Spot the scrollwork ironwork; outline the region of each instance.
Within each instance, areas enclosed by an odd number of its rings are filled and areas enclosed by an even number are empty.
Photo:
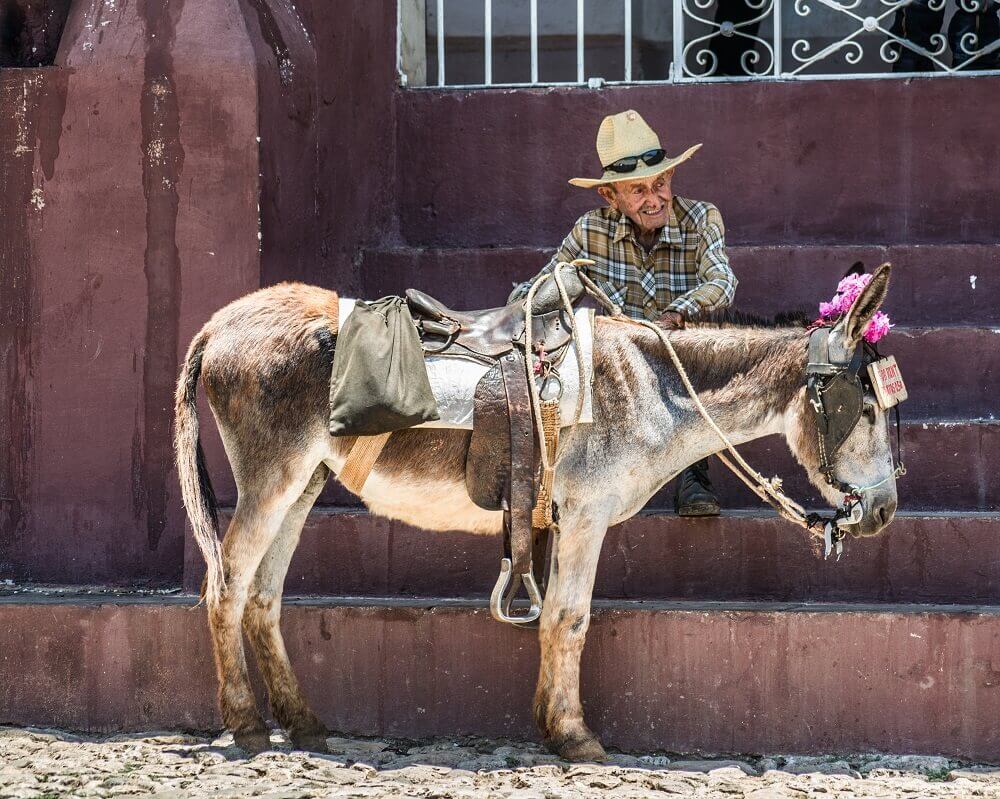
[[[892,64],[896,62],[900,59],[901,51],[897,48],[893,48],[893,41],[890,39],[882,43],[879,49],[879,56],[886,64]]]
[[[761,77],[779,72],[788,77],[803,75],[821,62],[839,62],[844,66],[823,68],[824,73],[868,72],[864,65],[880,64],[892,71],[935,71],[953,73],[965,70],[972,62],[994,65],[994,53],[1000,57],[1000,41],[985,40],[980,30],[946,33],[934,29],[934,14],[943,23],[949,0],[742,0],[744,10],[752,8],[753,20],[721,22],[721,13],[716,11],[717,20],[709,19],[705,11],[721,0],[682,0],[683,19],[705,24],[709,31],[685,43],[681,51],[681,76],[695,78],[739,74],[745,77]],[[756,35],[760,21],[770,18],[776,24],[780,24],[775,4],[784,1],[798,19],[810,18],[809,29],[790,42],[779,33],[772,37]],[[956,13],[981,14],[992,8],[992,0],[954,0]],[[730,54],[720,67],[720,46],[711,44],[718,36],[730,41],[738,37],[746,40],[746,50],[739,51],[742,45],[728,45]],[[907,8],[918,5],[920,10],[913,25],[907,28]],[[782,46],[783,52],[790,55],[784,71],[774,47]],[[829,10],[835,20],[841,20],[839,28],[827,24],[823,9]],[[831,41],[825,31],[836,31],[837,40]],[[953,58],[948,58],[949,36]],[[843,22],[849,22],[850,30],[841,35],[847,26]]]
[[[963,55],[970,56],[977,54],[982,51],[978,48],[979,38],[977,34],[973,32],[967,32],[961,36],[959,43],[959,49]]]
[[[691,10],[691,3],[701,10],[707,9],[715,0],[708,0],[707,4],[702,0],[683,0],[682,9],[686,17],[701,23],[712,29],[709,33],[695,38],[685,44],[681,54],[682,71],[687,76],[699,78],[714,77],[719,67],[719,57],[708,47],[699,47],[719,37],[731,38],[738,37],[750,41],[764,49],[768,56],[767,69],[754,69],[763,59],[757,49],[749,49],[740,55],[740,64],[746,76],[759,77],[766,75],[773,67],[775,60],[773,46],[766,40],[745,30],[751,27],[755,30],[757,25],[773,13],[774,3],[781,0],[742,0],[748,7],[760,13],[750,19],[737,22],[727,21],[721,22],[703,17]],[[691,57],[701,70],[695,71],[688,66]]]

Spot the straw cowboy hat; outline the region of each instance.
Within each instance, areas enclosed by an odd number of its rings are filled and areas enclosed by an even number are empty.
[[[664,153],[657,135],[635,110],[627,110],[620,113],[605,117],[597,132],[596,149],[605,174],[600,178],[575,178],[568,180],[571,185],[587,188],[623,181],[640,180],[657,175],[676,166],[691,157],[703,145],[697,144],[689,148],[679,156],[671,158]],[[635,169],[628,169],[634,163]],[[617,164],[618,168],[610,168]]]

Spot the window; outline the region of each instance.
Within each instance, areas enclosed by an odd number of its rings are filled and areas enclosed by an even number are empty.
[[[400,73],[408,86],[457,86],[599,84],[606,82],[737,80],[773,78],[847,77],[1000,72],[1000,0],[687,0],[670,3],[653,0],[400,0]]]

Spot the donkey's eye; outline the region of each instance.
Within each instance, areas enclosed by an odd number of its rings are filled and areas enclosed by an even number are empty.
[[[877,420],[877,410],[874,404],[869,403],[865,403],[863,414],[873,426]]]

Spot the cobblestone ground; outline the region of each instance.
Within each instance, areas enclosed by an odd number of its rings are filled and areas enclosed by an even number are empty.
[[[605,796],[610,797],[715,797],[761,799],[784,797],[1000,797],[1000,768],[962,764],[942,758],[909,756],[789,757],[695,760],[663,755],[613,755],[608,763],[575,765],[563,762],[533,744],[475,739],[436,740],[420,742],[386,739],[330,738],[330,754],[319,755],[296,752],[276,733],[273,737],[275,750],[250,758],[243,757],[228,737],[216,740],[184,734],[156,733],[109,737],[80,736],[58,731],[0,727],[0,797],[15,799],[54,799],[58,797],[262,797],[289,799],[301,797],[425,797],[429,799],[508,797],[514,799]]]

